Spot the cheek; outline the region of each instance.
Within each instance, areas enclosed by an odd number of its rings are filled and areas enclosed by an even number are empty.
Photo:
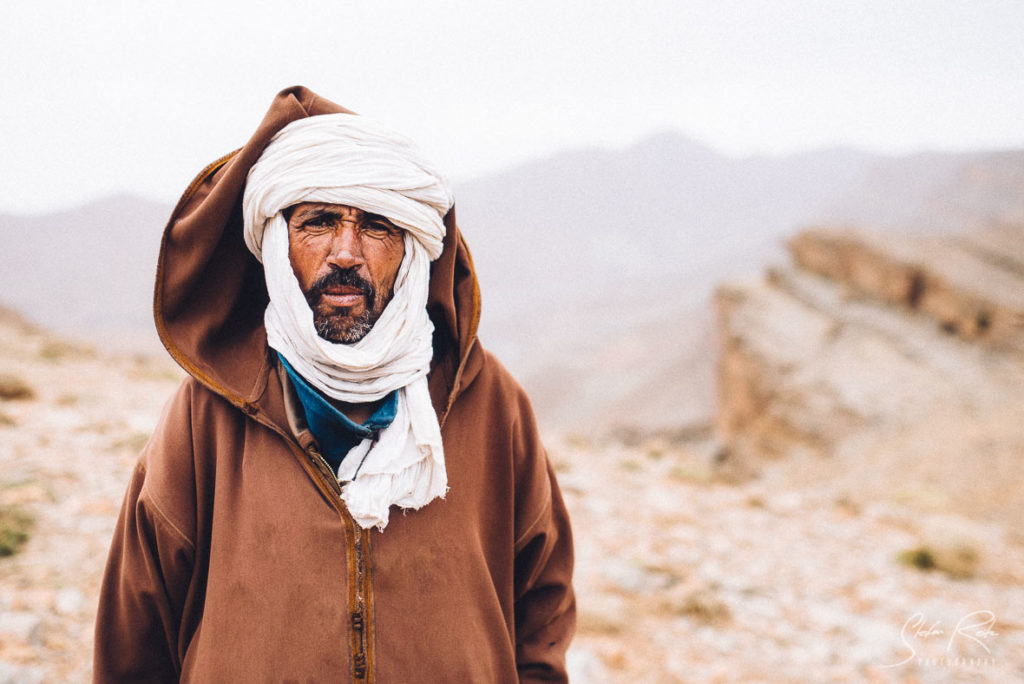
[[[390,290],[392,288],[398,274],[404,255],[404,244],[400,242],[397,247],[391,250],[388,259],[388,277],[387,282]]]
[[[315,280],[319,265],[324,260],[320,257],[316,241],[302,240],[291,238],[289,242],[289,260],[294,273],[304,293]]]
[[[369,269],[374,286],[384,295],[390,295],[404,256],[404,245],[401,240],[394,242],[385,242],[377,240],[364,246],[365,252]]]

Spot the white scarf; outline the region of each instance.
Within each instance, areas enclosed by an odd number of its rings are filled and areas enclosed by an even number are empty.
[[[452,195],[443,177],[421,156],[412,141],[356,114],[331,114],[300,119],[278,131],[249,173],[243,199],[244,238],[249,249],[263,263],[270,301],[264,317],[269,345],[283,355],[297,372],[324,394],[340,401],[362,403],[378,400],[399,389],[397,415],[374,446],[366,439],[345,457],[339,472],[343,500],[356,521],[364,528],[387,526],[390,506],[417,509],[446,493],[447,481],[440,430],[429,396],[426,377],[432,355],[432,325],[426,312],[430,261],[440,256],[445,230],[442,219],[452,204]],[[312,314],[289,261],[287,225],[281,210],[300,202],[323,202],[347,205],[384,216],[406,231],[404,238],[405,253],[396,278],[391,300],[368,334],[356,344],[331,343],[317,335]]]

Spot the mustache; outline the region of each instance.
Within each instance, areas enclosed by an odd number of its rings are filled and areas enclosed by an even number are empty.
[[[372,284],[358,273],[355,268],[336,269],[323,276],[312,284],[305,295],[307,302],[311,307],[318,302],[328,288],[343,286],[355,287],[363,294],[368,302],[375,302],[375,289]]]

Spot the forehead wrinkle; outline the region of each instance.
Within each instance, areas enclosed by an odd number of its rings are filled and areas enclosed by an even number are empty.
[[[303,209],[297,212],[295,216],[301,223],[311,219],[324,218],[328,218],[336,221],[355,220],[364,219],[375,215],[366,214],[363,210],[345,205],[340,205],[324,204],[326,205]]]

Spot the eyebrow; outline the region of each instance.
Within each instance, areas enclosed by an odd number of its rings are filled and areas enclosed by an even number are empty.
[[[299,214],[296,218],[301,225],[311,220],[323,218],[329,218],[337,220],[342,219],[343,215],[335,210],[321,207],[314,209],[308,210]],[[363,220],[366,222],[383,222],[390,226],[397,228],[387,217],[375,213],[363,212]]]
[[[333,210],[320,207],[322,208],[303,210],[295,217],[299,223],[305,223],[311,220],[325,217],[340,218],[341,214]]]

